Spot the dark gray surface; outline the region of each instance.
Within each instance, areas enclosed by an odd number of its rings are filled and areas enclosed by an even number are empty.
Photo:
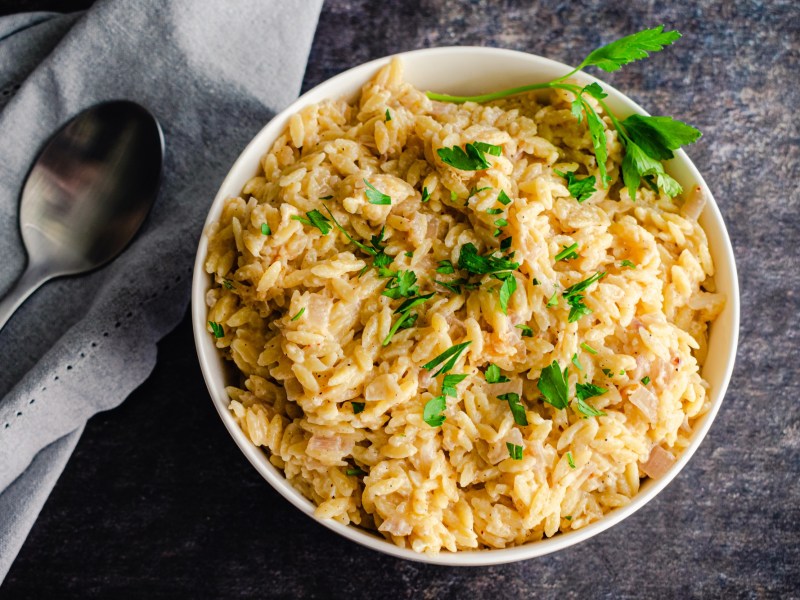
[[[698,126],[706,136],[688,151],[714,192],[732,237],[742,288],[742,328],[737,364],[730,390],[707,439],[687,467],[656,500],[611,531],[555,555],[507,566],[465,569],[434,567],[397,560],[363,549],[328,532],[283,501],[244,460],[218,420],[202,382],[187,320],[159,346],[159,363],[151,379],[120,408],[94,417],[0,592],[1,597],[398,597],[449,598],[472,597],[800,597],[800,387],[797,374],[800,357],[797,329],[800,210],[797,116],[800,43],[800,9],[795,1],[765,3],[683,2],[668,6],[651,2],[395,2],[331,0],[325,4],[306,76],[305,89],[357,63],[394,52],[435,45],[468,44],[515,48],[576,64],[594,46],[662,21],[685,35],[673,48],[604,78],[655,114],[669,114]]]

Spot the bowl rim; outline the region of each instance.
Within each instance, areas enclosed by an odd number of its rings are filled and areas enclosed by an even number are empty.
[[[242,185],[242,163],[261,157],[284,128],[289,117],[305,106],[327,97],[346,96],[325,91],[350,81],[350,87],[360,86],[393,58],[418,59],[452,54],[461,59],[472,53],[491,55],[499,59],[511,57],[528,61],[531,67],[531,82],[537,80],[536,68],[549,67],[570,71],[572,67],[554,60],[521,51],[477,46],[444,46],[408,51],[375,59],[346,70],[314,86],[269,121],[251,140],[233,163],[210,206],[199,241],[194,263],[191,299],[192,327],[200,367],[212,401],[223,423],[236,444],[251,464],[276,491],[298,509],[318,523],[340,535],[363,546],[403,559],[432,564],[455,566],[484,566],[509,563],[533,558],[558,551],[588,539],[612,527],[645,506],[677,476],[695,453],[708,432],[722,404],[733,370],[738,343],[740,312],[739,288],[735,260],[728,232],[718,206],[709,190],[705,208],[719,233],[718,249],[721,254],[714,257],[717,276],[723,265],[728,271],[731,289],[726,299],[726,310],[731,310],[731,340],[720,385],[713,395],[711,406],[696,425],[691,442],[664,476],[657,480],[648,479],[627,505],[613,510],[597,521],[579,529],[510,548],[451,552],[444,550],[432,556],[404,548],[354,525],[345,525],[330,519],[319,519],[314,514],[315,506],[290,484],[283,474],[270,463],[265,452],[250,442],[228,409],[229,399],[223,387],[214,382],[214,363],[222,360],[206,329],[207,309],[205,299],[210,279],[204,268],[207,245],[206,230],[216,218],[224,200],[231,195],[226,191],[237,181]],[[631,113],[648,114],[641,106],[606,82],[581,71],[575,78],[586,83],[597,81],[602,84],[613,104],[622,106]],[[684,165],[695,182],[710,190],[698,170],[683,150],[678,150],[674,160]]]

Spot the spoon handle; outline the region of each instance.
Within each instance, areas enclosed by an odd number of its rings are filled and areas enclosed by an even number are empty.
[[[0,301],[0,331],[2,329],[15,311],[28,297],[46,281],[52,276],[40,266],[29,263],[26,269],[19,278]]]

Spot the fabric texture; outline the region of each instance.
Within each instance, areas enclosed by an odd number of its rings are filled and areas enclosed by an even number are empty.
[[[110,265],[87,275],[50,281],[28,299],[0,332],[0,574],[2,580],[77,443],[86,421],[97,412],[115,407],[146,379],[156,362],[156,343],[178,323],[188,304],[192,262],[206,212],[225,174],[250,137],[298,95],[322,0],[238,0],[228,2],[173,0],[153,4],[130,1],[101,1],[81,16],[38,13],[0,18],[0,182],[0,294],[6,291],[23,271],[26,259],[18,228],[19,195],[28,170],[49,135],[80,110],[107,99],[129,99],[143,104],[159,119],[166,139],[164,175],[159,196],[144,226],[128,249]]]

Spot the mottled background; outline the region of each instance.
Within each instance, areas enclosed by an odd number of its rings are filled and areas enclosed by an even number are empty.
[[[662,23],[685,34],[677,45],[645,62],[602,77],[655,114],[669,114],[698,126],[705,134],[688,152],[712,188],[731,233],[742,287],[742,322],[739,353],[731,387],[708,437],[686,469],[651,503],[621,524],[591,540],[554,555],[506,566],[464,569],[427,566],[383,556],[340,538],[301,514],[278,496],[245,460],[226,433],[211,405],[196,361],[188,317],[159,347],[159,363],[151,378],[118,409],[92,418],[74,455],[0,591],[0,597],[358,597],[457,598],[466,597],[753,598],[800,597],[800,347],[797,330],[800,239],[798,128],[800,56],[800,4],[795,0],[770,2],[510,1],[326,1],[306,74],[305,89],[363,61],[400,51],[439,45],[487,45],[528,51],[575,64],[592,48],[640,29]],[[0,14],[18,10],[84,8],[91,1],[0,1]]]

